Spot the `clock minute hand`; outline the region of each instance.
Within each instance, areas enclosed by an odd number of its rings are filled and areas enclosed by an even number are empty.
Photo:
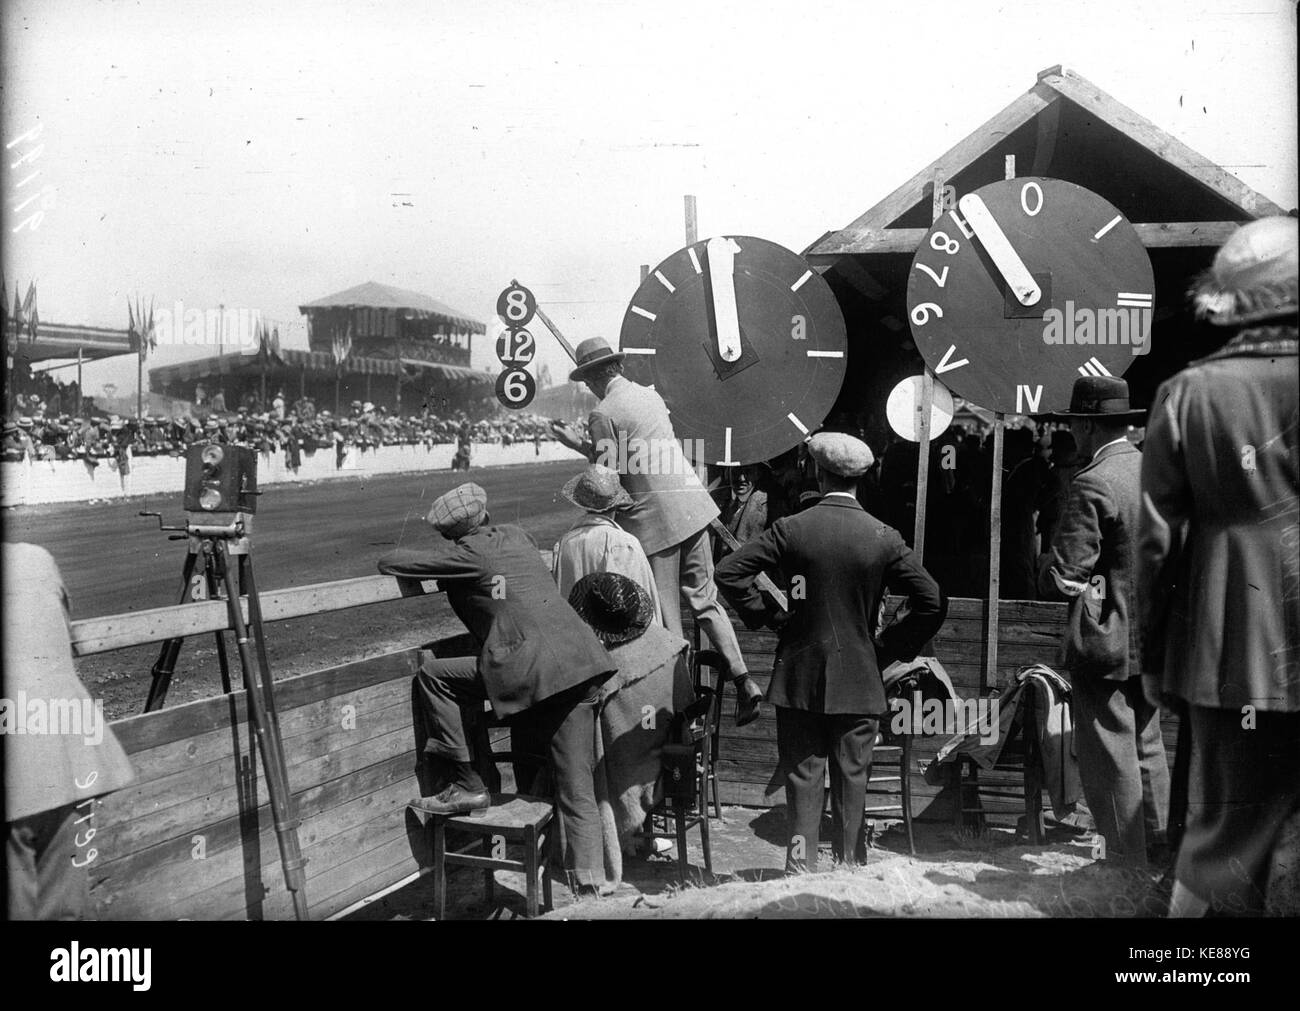
[[[974,194],[967,194],[959,200],[958,205],[971,229],[979,240],[1019,302],[1025,306],[1031,306],[1040,300],[1042,292],[1029,271],[980,197]]]
[[[706,255],[709,267],[710,293],[717,332],[718,352],[724,362],[733,362],[739,359],[742,353],[734,279],[734,257],[739,248],[732,239],[721,237],[709,239],[706,245]]]

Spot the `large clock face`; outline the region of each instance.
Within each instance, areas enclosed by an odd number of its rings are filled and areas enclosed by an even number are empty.
[[[1036,414],[1068,409],[1073,382],[1082,375],[1122,375],[1138,355],[1149,351],[1155,284],[1149,256],[1133,226],[1107,200],[1077,185],[1050,178],[1021,178],[992,183],[964,196],[932,226],[916,254],[909,273],[907,303],[913,337],[922,356],[939,379],[955,393],[984,408],[1005,413]]]
[[[694,463],[702,448],[703,462],[735,466],[770,459],[798,444],[821,425],[839,393],[845,371],[846,333],[842,315],[828,284],[798,255],[774,243],[747,235],[699,241],[672,254],[647,275],[631,300],[621,327],[620,350],[626,354],[625,373],[635,382],[654,387],[670,408],[675,434]]]

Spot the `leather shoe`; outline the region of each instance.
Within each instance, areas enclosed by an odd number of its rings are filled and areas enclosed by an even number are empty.
[[[485,790],[469,791],[458,785],[453,784],[434,796],[417,798],[409,802],[407,806],[416,810],[435,815],[468,815],[472,817],[483,817],[490,805],[490,794]]]
[[[756,720],[761,715],[761,704],[765,696],[751,677],[746,676],[741,680],[734,683],[737,690],[737,700],[735,712],[735,723],[737,727],[743,727]]]

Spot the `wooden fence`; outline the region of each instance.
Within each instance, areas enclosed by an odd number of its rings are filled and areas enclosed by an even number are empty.
[[[250,735],[243,691],[117,721],[111,726],[131,758],[138,779],[131,785],[96,802],[92,893],[102,919],[286,919],[292,916],[256,746]],[[324,918],[423,869],[432,858],[423,832],[404,804],[418,792],[410,683],[420,651],[404,650],[275,682],[276,697],[291,788],[295,796],[312,918]],[[73,650],[81,656],[227,628],[225,603],[208,601],[74,622]],[[769,711],[758,722],[737,730],[728,711],[723,721],[719,771],[724,803],[767,807],[783,801],[776,756],[774,715]],[[382,602],[437,590],[436,585],[377,576],[263,593],[263,615],[268,622]],[[998,684],[1005,684],[1020,666],[1039,661],[1055,666],[1065,613],[1064,604],[1003,602],[1000,607]],[[933,647],[963,698],[979,694],[986,614],[982,600],[954,599]],[[945,738],[918,739],[912,776],[917,813],[946,817],[940,791],[924,782],[921,773]],[[777,639],[772,632],[748,632],[737,624],[741,644],[758,684],[767,688]],[[467,635],[429,645],[447,656],[472,652]]]

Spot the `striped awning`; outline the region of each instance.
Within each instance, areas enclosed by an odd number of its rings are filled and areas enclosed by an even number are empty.
[[[88,361],[135,353],[127,331],[98,327],[38,322],[35,341],[22,336],[13,343],[14,357],[36,362],[54,359],[66,360],[77,359],[79,350],[83,360]]]
[[[156,388],[223,375],[261,375],[263,371],[262,361],[256,356],[235,353],[215,356],[150,369],[150,384]],[[344,375],[398,376],[407,374],[408,366],[435,370],[446,377],[488,384],[495,382],[494,375],[463,367],[412,359],[397,359],[350,356],[343,364],[342,371]],[[282,349],[280,353],[281,362],[271,361],[264,368],[269,378],[305,370],[310,374],[334,377],[337,372],[333,357],[329,352],[318,352],[296,349]]]

